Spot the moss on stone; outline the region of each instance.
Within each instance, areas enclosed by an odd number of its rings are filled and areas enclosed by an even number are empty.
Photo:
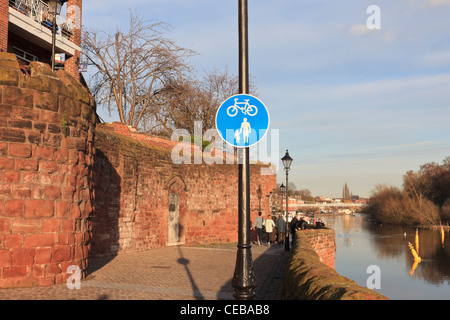
[[[328,236],[334,230],[321,229],[316,230],[312,230],[297,232],[292,252],[288,262],[285,279],[284,280],[283,294],[285,299],[294,300],[387,300],[387,298],[373,290],[359,286],[352,280],[338,274],[335,269],[328,266],[321,262],[319,256],[310,243],[310,237]]]
[[[132,156],[138,156],[139,158],[147,154],[153,154],[154,156],[168,160],[170,160],[171,151],[170,149],[138,141],[132,138],[115,132],[104,127],[100,125],[97,125],[96,130],[96,141],[109,140],[121,154]]]

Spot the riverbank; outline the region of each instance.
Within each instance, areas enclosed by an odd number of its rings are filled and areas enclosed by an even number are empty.
[[[318,214],[314,214],[315,217],[320,216],[351,216],[357,214],[361,214],[359,213],[322,213]],[[311,217],[314,215],[310,215]]]
[[[433,231],[443,229],[445,231],[450,231],[450,226],[447,222],[447,225],[433,225],[428,228],[431,230],[435,230]]]
[[[415,228],[432,230],[434,231],[443,229],[445,231],[450,231],[450,226],[449,222],[442,223],[438,224],[408,224],[404,223],[386,222],[381,222],[376,219],[377,218],[370,215],[372,214],[366,213],[361,213],[364,215],[370,220],[371,220],[375,223],[382,225],[383,224],[396,226],[411,227]]]

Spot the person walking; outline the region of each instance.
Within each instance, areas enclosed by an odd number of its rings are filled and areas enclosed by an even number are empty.
[[[269,214],[268,219],[265,220],[265,230],[268,236],[267,240],[267,244],[270,248],[271,242],[271,237],[273,230],[275,226],[275,224],[273,220]]]
[[[252,225],[251,230],[252,230],[256,227],[258,238],[258,245],[261,245],[263,237],[263,231],[264,219],[262,216],[262,212],[258,212],[258,216],[255,220],[254,224]]]
[[[286,220],[284,215],[282,214],[280,214],[280,215],[276,221],[276,227],[278,234],[278,244],[284,244],[284,242],[286,234]]]
[[[276,215],[272,215],[272,219],[274,223],[274,225],[270,240],[271,242],[271,244],[273,244],[277,242],[278,234],[276,226],[276,221],[277,219]]]

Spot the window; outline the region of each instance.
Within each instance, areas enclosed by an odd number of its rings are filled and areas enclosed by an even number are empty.
[[[23,50],[16,47],[13,47],[12,52],[13,53],[19,58],[28,62],[36,61],[40,60],[35,56]]]

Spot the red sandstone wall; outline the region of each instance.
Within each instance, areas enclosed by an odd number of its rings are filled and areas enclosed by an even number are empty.
[[[116,123],[109,125],[98,125],[95,142],[96,148],[94,178],[95,176],[96,213],[93,219],[93,240],[92,251],[93,255],[115,254],[126,251],[141,250],[166,246],[168,241],[169,193],[179,193],[180,239],[181,243],[196,243],[200,244],[230,242],[236,242],[238,221],[237,210],[237,188],[238,176],[237,165],[193,165],[175,165],[171,159],[171,150],[176,143],[171,141],[139,134],[126,126]],[[252,186],[251,193],[252,220],[257,216],[258,202],[256,191],[260,184],[265,196],[276,187],[276,176],[260,176],[261,165],[252,165],[251,176]],[[263,197],[261,205],[265,214],[269,213],[268,197]]]
[[[310,244],[318,255],[321,262],[332,268],[336,267],[335,266],[335,250],[336,252],[335,236],[334,232],[324,231],[322,233],[321,229],[311,229],[307,230],[297,231],[297,233],[301,233],[303,238],[308,240]]]
[[[84,273],[87,267],[91,235],[91,217],[93,213],[92,173],[94,126],[94,103],[91,97],[78,82],[63,72],[53,73],[48,65],[35,62],[31,63],[30,76],[22,74],[15,56],[8,53],[0,53],[0,271],[0,287],[51,285],[57,283],[64,283],[69,275],[65,273],[69,265],[78,265]]]

